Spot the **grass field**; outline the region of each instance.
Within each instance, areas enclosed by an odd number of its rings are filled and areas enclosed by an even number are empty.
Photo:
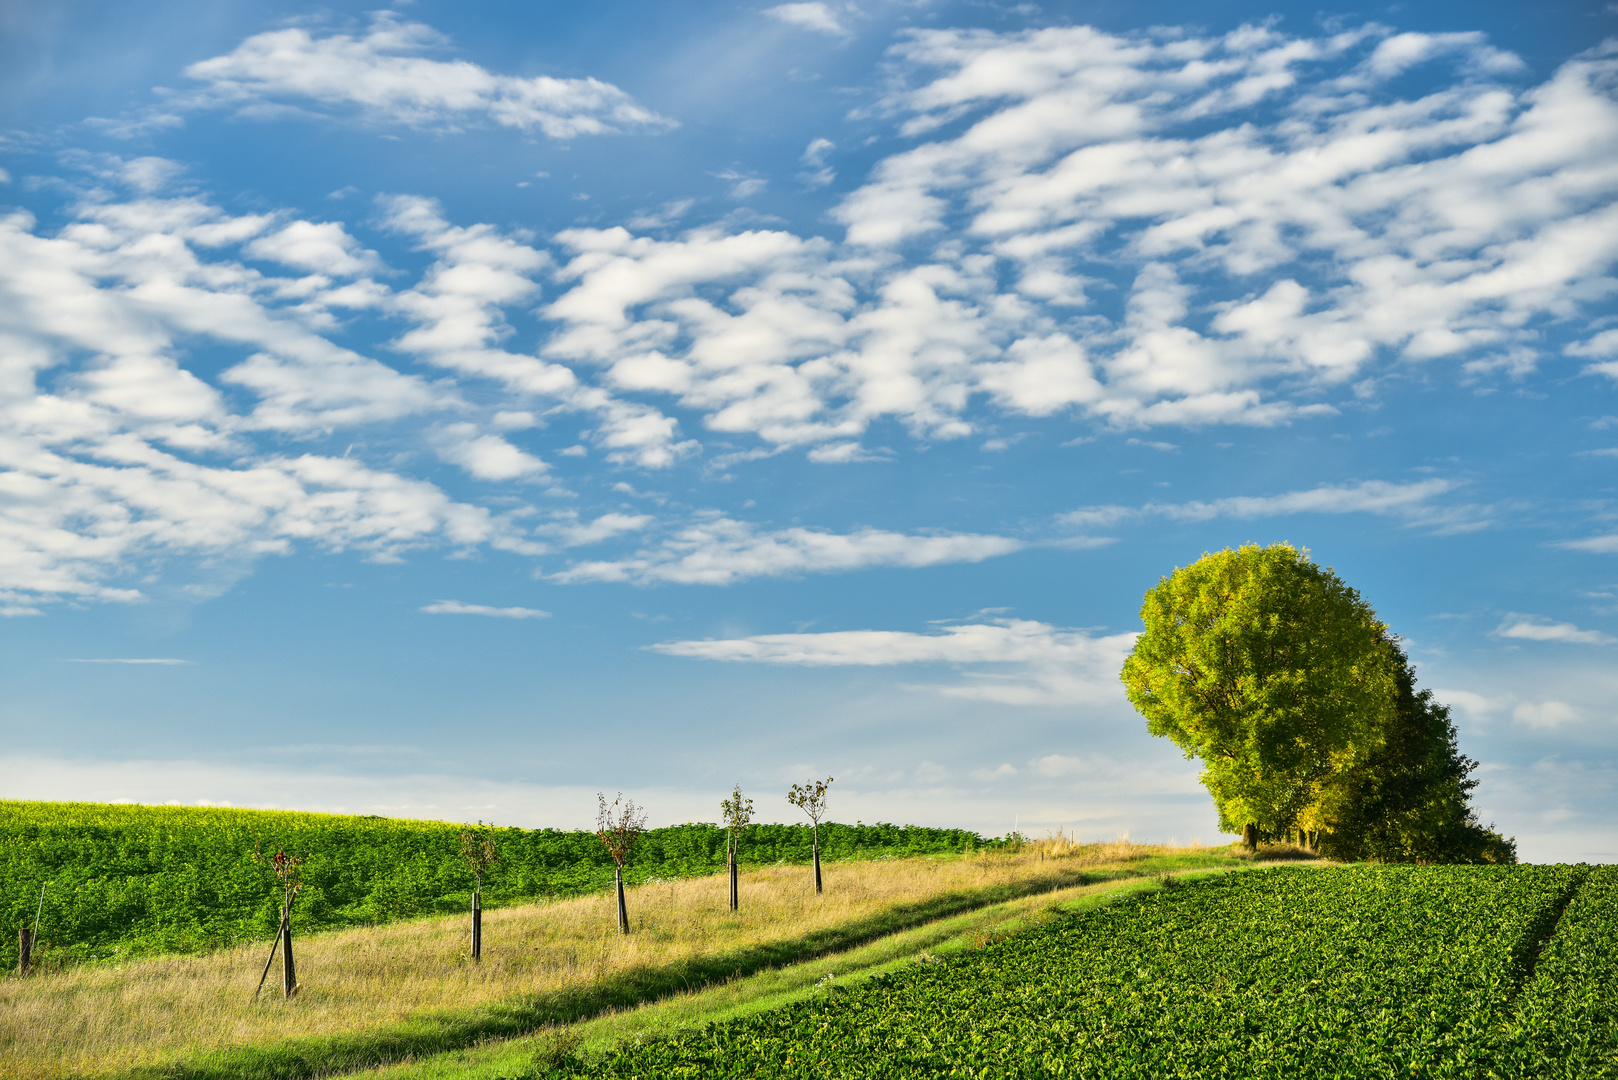
[[[485,913],[483,963],[468,962],[465,916],[313,935],[296,943],[301,994],[291,1002],[251,996],[265,958],[262,943],[200,955],[142,958],[119,964],[86,964],[0,985],[0,1075],[40,1078],[137,1074],[180,1077],[307,1076],[458,1048],[625,1010],[701,987],[723,986],[825,957],[840,955],[975,911],[1161,870],[1241,863],[1221,852],[1057,843],[1033,844],[1020,852],[827,864],[825,896],[814,896],[805,868],[788,866],[754,869],[743,875],[740,913],[728,912],[722,876],[643,884],[630,892],[631,936],[616,934],[610,898],[604,893]],[[759,982],[746,993],[768,998],[769,987]]]

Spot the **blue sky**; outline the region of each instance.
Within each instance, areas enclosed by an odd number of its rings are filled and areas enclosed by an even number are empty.
[[[596,789],[625,790],[660,823],[710,819],[735,781],[782,821],[789,783],[832,774],[835,818],[1219,842],[1195,764],[1145,732],[1116,679],[1147,587],[1208,549],[1289,540],[1339,571],[1406,640],[1422,682],[1455,708],[1464,750],[1481,761],[1477,806],[1533,859],[1618,859],[1618,100],[1618,9],[1597,3],[1400,5],[1321,12],[1303,5],[889,3],[290,5],[68,3],[0,8],[0,609],[4,795],[296,807],[567,826],[588,822]]]

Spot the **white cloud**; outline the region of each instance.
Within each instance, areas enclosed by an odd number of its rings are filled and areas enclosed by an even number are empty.
[[[885,666],[910,663],[961,663],[1022,662],[1057,659],[1086,652],[1096,640],[1079,631],[1060,631],[1048,625],[1026,620],[1006,620],[994,623],[953,625],[931,634],[876,630],[763,635],[739,639],[666,642],[650,648],[664,654],[714,660],[757,662],[805,666]],[[1118,640],[1133,641],[1133,635],[1120,635]]]
[[[1600,332],[1583,341],[1575,342],[1567,346],[1564,351],[1570,355],[1602,359],[1618,357],[1618,328]],[[1585,371],[1603,374],[1618,378],[1618,362],[1591,364]]]
[[[1508,707],[1512,703],[1507,699],[1496,699],[1472,691],[1448,689],[1434,689],[1433,694],[1441,702],[1459,709],[1468,715],[1474,722],[1485,723],[1497,712]]]
[[[481,433],[475,424],[463,422],[442,426],[431,437],[437,453],[445,461],[460,466],[470,475],[480,480],[507,481],[542,477],[549,469],[546,463],[494,434]]]
[[[430,614],[463,614],[512,619],[542,619],[551,617],[550,613],[539,609],[520,607],[498,607],[466,603],[452,600],[441,600],[419,608],[422,612]]]
[[[739,172],[733,168],[725,171],[713,174],[716,178],[723,180],[730,184],[729,197],[736,200],[745,200],[761,192],[768,185],[765,178]]]
[[[807,169],[798,175],[809,187],[823,187],[833,182],[836,177],[835,170],[826,164],[825,156],[836,148],[831,140],[824,138],[818,138],[811,140],[799,160]]]
[[[1406,35],[1375,26],[1312,40],[1252,27],[1218,38],[1169,30],[1125,37],[1081,27],[1018,32],[912,31],[890,56],[907,85],[884,103],[918,145],[881,161],[835,213],[849,230],[842,246],[764,230],[728,236],[705,230],[658,242],[617,230],[571,230],[556,239],[576,252],[560,278],[569,288],[546,309],[562,325],[542,352],[553,359],[601,365],[622,397],[675,400],[715,431],[750,434],[777,446],[824,446],[817,461],[850,456],[873,421],[893,417],[927,441],[972,435],[979,405],[1013,415],[1083,415],[1117,427],[1279,424],[1335,411],[1331,401],[1371,371],[1450,358],[1460,379],[1524,378],[1538,360],[1541,325],[1567,319],[1597,300],[1618,255],[1618,108],[1603,88],[1618,60],[1587,54],[1527,90],[1496,81],[1519,68],[1475,35]],[[1398,97],[1391,79],[1414,63],[1437,68],[1437,90],[1417,100]],[[831,148],[817,138],[803,155],[812,170]],[[950,120],[965,125],[958,135],[936,134]]]
[[[927,688],[949,696],[981,699],[1011,704],[1078,704],[1121,699],[1117,674],[1137,635],[1129,633],[1100,637],[1078,630],[1067,630],[1030,620],[1001,619],[992,622],[952,625],[930,634],[877,630],[761,635],[738,639],[671,641],[650,647],[667,655],[713,660],[804,666],[885,666],[922,663],[1014,665],[1018,670],[1012,674],[975,673],[970,683]]]
[[[1579,710],[1567,703],[1555,700],[1548,700],[1536,703],[1523,702],[1515,706],[1512,713],[1513,720],[1522,725],[1536,729],[1556,729],[1577,721],[1582,718]]]
[[[1440,478],[1403,484],[1372,480],[1352,485],[1329,485],[1271,496],[1242,496],[1174,504],[1148,503],[1136,508],[1114,505],[1088,507],[1058,515],[1057,523],[1076,528],[1099,527],[1156,517],[1185,522],[1207,521],[1220,518],[1255,519],[1305,513],[1339,514],[1366,513],[1404,517],[1414,523],[1464,528],[1472,519],[1463,514],[1434,509],[1429,500],[1453,490],[1458,485]]]
[[[1602,632],[1591,630],[1582,630],[1570,623],[1558,623],[1539,620],[1529,616],[1511,615],[1506,618],[1494,632],[1497,637],[1535,641],[1593,645],[1609,645],[1618,640]]]
[[[551,578],[564,583],[599,581],[725,585],[748,578],[848,571],[873,567],[919,567],[962,562],[977,562],[1024,548],[1022,541],[1000,536],[971,534],[916,535],[869,529],[841,535],[802,527],[762,532],[753,525],[716,514],[701,519],[625,559],[576,563]]]
[[[847,31],[830,7],[821,0],[810,0],[810,2],[788,3],[765,9],[764,14],[787,24],[838,36],[846,35]]]
[[[1029,761],[1028,769],[1042,776],[1055,778],[1084,775],[1096,771],[1096,764],[1078,756],[1069,756],[1057,754],[1052,754]]]
[[[1586,538],[1578,540],[1557,542],[1551,546],[1572,550],[1598,554],[1618,554],[1618,533],[1614,533]]]
[[[536,533],[555,538],[562,547],[585,546],[602,542],[624,534],[643,530],[654,524],[655,519],[650,515],[613,512],[605,513],[588,522],[581,520],[576,513],[569,512],[558,516],[556,520],[536,528]]]
[[[669,228],[685,216],[695,204],[696,200],[687,198],[664,203],[660,209],[654,212],[644,212],[624,222],[628,228],[639,230],[652,230]]]
[[[982,116],[963,135],[891,157],[839,210],[852,242],[887,246],[940,229],[951,212],[968,216],[969,232],[998,253],[1039,270],[1122,258],[1142,266],[1134,330],[1113,339],[1104,368],[1113,388],[1137,400],[1113,405],[1119,417],[1146,418],[1151,398],[1209,396],[1287,369],[1331,383],[1346,379],[1383,349],[1427,357],[1520,339],[1521,314],[1553,314],[1563,304],[1550,282],[1594,281],[1612,261],[1618,245],[1583,234],[1609,217],[1618,111],[1598,87],[1610,60],[1573,60],[1547,86],[1519,95],[1497,87],[1457,86],[1412,103],[1351,97],[1303,74],[1301,64],[1329,68],[1384,32],[1374,29],[1310,42],[1265,31],[1191,40],[1177,33],[1121,38],[1075,27],[1001,35],[947,31],[916,32],[893,52],[912,72],[939,74],[888,101],[918,135],[968,113]],[[1475,74],[1514,66],[1474,35],[1383,39],[1362,73],[1373,84],[1411,63],[1453,53]],[[1167,258],[1205,275],[1276,284],[1244,301],[1210,303],[1153,261]],[[1491,245],[1493,253],[1462,270],[1453,260]],[[1545,190],[1552,200],[1532,209],[1522,201],[1528,190]],[[1234,114],[1263,101],[1274,121]],[[1217,128],[1201,136],[1174,134],[1192,121]],[[1342,270],[1333,277],[1318,255],[1334,255]],[[1508,278],[1529,286],[1525,294],[1501,289]],[[1284,89],[1296,104],[1276,104]]]
[[[539,549],[509,519],[453,500],[429,483],[340,457],[255,444],[259,430],[313,438],[338,427],[379,423],[462,406],[453,393],[334,344],[322,334],[327,304],[345,303],[327,278],[272,278],[229,258],[228,250],[266,235],[268,216],[232,217],[194,197],[159,198],[157,188],[175,173],[146,159],[136,171],[142,194],[130,201],[88,201],[56,235],[41,235],[25,214],[0,219],[0,376],[11,390],[0,399],[0,598],[17,615],[55,597],[137,600],[136,583],[159,562],[188,559],[205,576],[231,580],[255,559],[305,541],[332,550],[357,549],[384,560],[418,545],[493,545],[515,551]],[[223,385],[247,391],[246,410],[179,362],[195,343],[246,357],[218,376]],[[274,236],[338,242],[339,234],[317,227],[304,234],[289,225]]]
[[[440,256],[419,285],[398,295],[394,307],[417,324],[393,343],[396,348],[463,376],[495,380],[520,397],[548,398],[571,409],[595,414],[599,422],[598,437],[607,448],[609,460],[659,469],[696,450],[692,442],[676,442],[677,424],[658,410],[586,384],[566,365],[497,347],[512,331],[504,316],[504,307],[528,300],[540,291],[531,276],[552,264],[551,256],[485,225],[458,228],[445,220],[436,202],[419,197],[397,196],[378,200],[392,230],[416,238],[419,246]],[[568,357],[566,350],[551,350]]]
[[[675,124],[641,105],[619,88],[592,78],[519,77],[495,74],[465,60],[435,60],[420,54],[443,49],[449,44],[438,32],[422,24],[402,22],[386,11],[376,13],[366,33],[317,36],[301,26],[247,37],[233,52],[189,65],[184,73],[203,86],[166,102],[168,109],[232,108],[247,118],[269,118],[308,113],[355,113],[372,122],[451,130],[484,121],[560,139],[613,132],[667,129]]]
[[[337,276],[351,276],[378,272],[383,267],[375,252],[367,250],[338,223],[314,223],[306,221],[294,221],[275,233],[258,237],[244,248],[244,253],[251,257],[273,261],[292,267],[313,272]]]

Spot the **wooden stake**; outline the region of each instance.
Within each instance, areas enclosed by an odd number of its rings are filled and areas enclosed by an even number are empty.
[[[32,961],[32,952],[34,940],[34,932],[27,928],[19,928],[19,976],[26,976],[30,974]]]
[[[729,853],[728,862],[729,884],[729,905],[732,912],[738,911],[739,905],[738,866],[736,853],[733,847]]]
[[[471,957],[474,962],[479,962],[481,958],[481,891],[475,891],[473,895],[472,908]]]
[[[282,924],[272,940],[272,948],[263,970],[260,982],[255,990],[254,998],[256,999],[267,979],[268,972],[272,966],[280,944],[286,921],[287,913],[284,906],[282,916]]]
[[[621,866],[615,868],[615,877],[619,926],[620,932],[626,936],[629,932],[625,895]]]

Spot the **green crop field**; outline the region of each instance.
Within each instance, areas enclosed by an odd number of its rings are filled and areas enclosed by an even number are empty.
[[[0,936],[0,967],[16,968],[16,928],[32,925],[43,885],[42,961],[51,964],[166,952],[196,952],[272,935],[278,922],[280,895],[269,867],[254,858],[255,846],[307,856],[296,914],[300,932],[387,923],[416,916],[466,911],[473,881],[460,855],[460,825],[441,822],[237,809],[0,801],[0,923],[11,936]],[[493,829],[501,860],[484,878],[484,903],[489,909],[524,900],[575,895],[602,887],[612,880],[612,863],[600,841],[588,831]],[[822,824],[822,857],[832,860],[883,858],[991,847],[997,843],[967,831],[913,827]],[[725,866],[723,831],[715,825],[695,824],[651,830],[637,843],[625,872],[629,883],[712,874]],[[811,832],[807,826],[753,825],[745,831],[739,847],[743,864],[809,861]]]
[[[1516,1077],[1618,1076],[1618,868],[1550,866],[1458,867],[1383,866],[1330,869],[1274,869],[1196,882],[1051,922],[959,958],[915,965],[843,992],[829,988],[778,1010],[537,1068],[528,1075],[640,1077]]]

